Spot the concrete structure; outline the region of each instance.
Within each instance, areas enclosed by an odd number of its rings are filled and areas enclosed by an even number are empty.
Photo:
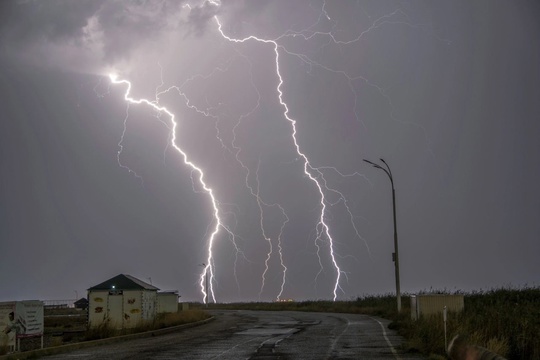
[[[105,323],[117,329],[128,328],[134,327],[142,323],[155,320],[158,310],[158,288],[129,275],[121,274],[95,286],[88,289],[88,299],[89,303],[88,314],[88,321],[89,327],[95,327]]]
[[[446,305],[447,311],[454,312],[461,312],[464,308],[464,299],[463,295],[428,294],[421,295],[411,295],[411,318],[415,320],[422,316],[427,316],[431,315],[442,314]]]
[[[177,291],[165,291],[161,292],[158,292],[157,296],[158,304],[158,308],[157,313],[173,313],[178,312],[178,300],[179,296]]]

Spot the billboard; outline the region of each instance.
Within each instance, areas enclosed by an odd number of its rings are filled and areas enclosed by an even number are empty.
[[[43,335],[44,324],[43,317],[43,302],[34,300],[28,301],[0,302],[0,346],[4,346],[12,348],[15,346],[15,341],[17,338],[37,336]]]
[[[16,309],[15,314],[16,318],[20,321],[22,331],[17,335],[20,337],[39,336],[43,334],[44,328],[44,310],[43,301],[32,300],[30,301],[20,301],[16,303]]]

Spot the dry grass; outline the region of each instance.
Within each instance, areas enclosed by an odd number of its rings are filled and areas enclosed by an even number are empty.
[[[448,340],[459,334],[467,337],[469,343],[483,347],[502,356],[512,359],[540,359],[540,288],[526,288],[522,289],[498,289],[464,294],[465,309],[461,314],[449,313],[447,322]],[[406,317],[397,318],[397,326],[400,333],[407,338],[406,348],[411,351],[418,351],[425,354],[435,354],[444,355],[444,330],[441,316],[432,316],[413,321]]]
[[[107,321],[95,327],[92,327],[87,330],[84,335],[84,340],[94,340],[107,338],[115,336],[120,335],[119,331],[111,327]]]
[[[107,322],[105,322],[95,327],[88,329],[85,334],[84,339],[89,340],[103,339],[115,336],[151,331],[168,327],[186,324],[204,320],[209,318],[211,316],[204,311],[199,309],[194,309],[175,313],[169,313],[159,314],[155,321],[144,322],[133,328],[120,330],[112,328]]]
[[[270,303],[260,302],[240,303],[218,304],[209,304],[209,309],[232,309],[236,310],[240,309],[253,310],[282,311],[330,312],[339,313],[350,313],[367,314],[386,317],[388,318],[397,314],[395,296],[389,295],[378,295],[376,296],[367,296],[359,298],[354,301],[329,301],[325,300],[305,301],[297,302],[293,301],[289,302],[274,302]],[[403,298],[403,304],[409,304],[408,298]],[[192,304],[191,307],[196,308],[198,304]]]
[[[204,320],[209,318],[211,316],[206,312],[199,309],[193,309],[175,313],[160,314],[154,324],[155,329],[168,327],[173,326],[186,324]]]

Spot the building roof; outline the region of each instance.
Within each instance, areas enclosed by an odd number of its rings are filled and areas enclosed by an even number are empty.
[[[138,279],[130,275],[124,274],[120,274],[104,282],[94,286],[87,290],[109,290],[113,289],[120,290],[159,290],[158,288],[152,285]]]

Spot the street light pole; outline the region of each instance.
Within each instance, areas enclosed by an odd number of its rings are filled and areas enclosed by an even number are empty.
[[[394,248],[393,259],[395,266],[396,295],[397,301],[397,307],[398,313],[401,312],[401,293],[400,288],[399,265],[398,240],[397,232],[396,211],[396,207],[395,192],[393,178],[392,173],[388,164],[381,158],[382,163],[386,166],[386,168],[378,164],[365,159],[362,160],[376,168],[383,170],[388,176],[390,180],[392,190],[393,212],[394,236]]]

